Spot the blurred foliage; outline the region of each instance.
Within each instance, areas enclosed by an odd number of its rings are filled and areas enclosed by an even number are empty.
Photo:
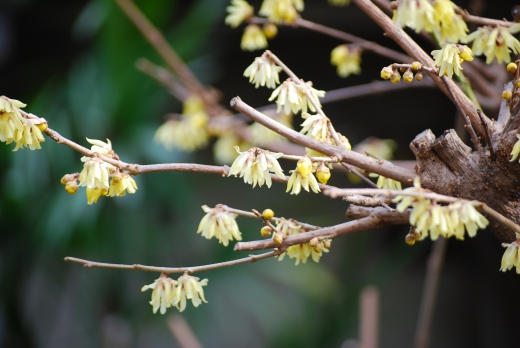
[[[85,268],[63,262],[64,255],[115,263],[182,266],[219,262],[244,256],[194,233],[203,214],[200,206],[221,203],[244,210],[272,208],[276,214],[320,225],[330,225],[344,221],[345,203],[317,195],[288,196],[283,185],[253,189],[238,179],[187,173],[156,173],[136,177],[138,193],[121,198],[100,199],[99,203],[88,207],[83,189],[73,197],[66,194],[58,180],[65,174],[82,170],[81,155],[48,139],[39,151],[22,150],[11,154],[11,146],[0,146],[0,276],[0,344],[9,347],[170,347],[176,345],[166,325],[165,316],[152,314],[148,293],[140,293],[141,287],[159,277],[156,273]],[[153,134],[167,112],[178,112],[181,106],[159,85],[133,68],[136,60],[142,56],[162,65],[161,60],[112,1],[26,1],[0,3],[0,43],[1,93],[28,103],[27,110],[47,119],[51,128],[85,146],[85,138],[110,139],[122,160],[133,163],[186,162],[211,163],[211,150],[196,153],[168,152],[152,142]],[[407,227],[395,227],[338,238],[319,264],[311,262],[295,267],[292,260],[271,260],[198,274],[210,280],[205,293],[209,303],[182,313],[205,347],[340,346],[345,340],[357,337],[359,291],[368,284],[375,284],[381,291],[381,339],[384,347],[410,346],[417,316],[428,241],[411,248],[402,243]],[[496,347],[508,345],[507,328],[514,328],[513,310],[506,300],[519,283],[517,275],[497,273],[502,250],[493,238],[481,231],[475,240],[450,245],[434,332],[435,347],[490,346],[473,342],[494,342]],[[254,89],[241,74],[257,53],[242,53],[239,48],[240,31],[222,26],[227,0],[176,1],[172,0],[135,1],[204,82],[215,84],[224,94],[223,104],[238,93],[254,106],[265,105],[268,91]],[[369,135],[397,139],[400,149],[398,159],[411,158],[406,144],[427,126],[438,134],[453,124],[454,107],[438,91],[420,90],[398,99],[393,95],[378,96],[376,104],[371,97],[327,106],[327,112],[355,145]],[[387,61],[369,54],[363,55],[363,75],[343,80],[336,77],[328,55],[338,41],[299,30],[283,28],[270,47],[298,74],[325,90],[371,81]],[[381,32],[352,6],[347,9],[328,8],[324,3],[307,1],[305,16],[380,42]],[[245,240],[259,239],[260,222],[237,218]],[[461,324],[454,319],[438,321],[446,314],[473,324],[472,330],[452,330]],[[344,176],[333,173],[332,184],[347,185]],[[402,108],[388,109],[393,105],[407,105]]]

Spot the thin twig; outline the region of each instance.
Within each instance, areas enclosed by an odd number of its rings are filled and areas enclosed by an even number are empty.
[[[473,23],[478,24],[491,26],[495,27],[496,26],[509,27],[516,23],[503,20],[499,20],[482,17],[469,14],[467,11],[455,5],[455,9],[456,13],[460,15],[464,20],[464,21]]]
[[[485,131],[484,134],[485,140],[488,146],[490,152],[490,156],[493,161],[495,159],[495,155],[492,142],[491,140],[491,136],[490,131],[484,117],[479,109],[477,109],[477,113],[481,119],[481,123]]]
[[[259,219],[263,219],[262,218],[251,212],[237,209],[233,208],[231,208],[225,205],[221,205],[222,208],[231,213],[247,217]],[[320,228],[320,227],[313,225],[297,221],[293,219],[291,219],[294,223],[300,225],[304,228],[308,230],[314,230]],[[277,222],[275,221],[280,221],[284,218],[274,217],[270,220]]]
[[[79,263],[84,265],[84,267],[91,268],[109,268],[113,269],[136,270],[156,272],[162,272],[167,274],[176,273],[183,273],[187,272],[191,273],[210,270],[238,265],[253,262],[272,257],[277,256],[283,252],[277,250],[257,255],[250,255],[245,258],[230,261],[211,264],[201,266],[172,268],[170,267],[163,267],[149,266],[137,264],[131,265],[96,262],[72,257],[65,257],[64,261]]]
[[[350,165],[345,163],[341,163],[342,166],[347,169],[347,171],[355,175],[371,187],[378,188],[376,184],[366,177],[357,171],[354,167]]]

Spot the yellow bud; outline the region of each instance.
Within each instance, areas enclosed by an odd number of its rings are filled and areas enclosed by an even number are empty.
[[[391,80],[392,83],[396,84],[400,82],[401,78],[401,76],[398,71],[395,71],[392,75],[390,80]]]
[[[63,176],[60,181],[62,185],[66,185],[69,180],[69,174],[67,174]]]
[[[103,188],[101,191],[101,196],[106,196],[108,193],[109,192],[107,188]]]
[[[416,81],[421,81],[423,78],[423,73],[424,72],[420,71],[416,73],[415,77]]]
[[[515,74],[517,71],[518,67],[516,63],[512,62],[507,65],[507,70],[510,74],[515,75]]]
[[[48,127],[48,126],[47,122],[44,122],[37,125],[37,126],[40,130],[40,131],[44,132]]]
[[[386,80],[390,79],[392,77],[393,71],[391,66],[386,66],[388,67],[384,67],[381,72],[381,78],[385,79]]]
[[[272,39],[277,36],[278,31],[277,26],[273,23],[267,23],[263,25],[263,31],[267,39]]]
[[[411,66],[412,70],[418,70],[422,68],[422,64],[420,62],[414,61]]]
[[[408,69],[403,75],[403,80],[408,83],[411,82],[412,82],[414,77],[412,72],[411,69]]]
[[[280,244],[282,243],[284,238],[283,239],[283,234],[279,232],[276,232],[273,236],[273,242],[276,244]]]
[[[318,243],[319,241],[318,237],[316,237],[312,238],[309,242],[309,244],[311,247],[315,247]]]
[[[274,211],[270,209],[265,209],[262,214],[262,217],[267,220],[271,220],[274,216]]]
[[[292,6],[290,6],[285,13],[284,17],[285,21],[292,23],[296,18],[297,17],[297,13],[296,9]]]
[[[315,247],[314,245],[314,251],[317,253],[321,253],[323,251],[322,247],[322,243],[318,243]]]
[[[79,187],[76,181],[70,181],[66,183],[65,187],[65,191],[69,194],[74,194],[78,191]]]
[[[462,60],[471,61],[473,60],[472,54],[472,50],[467,46],[463,45],[458,45],[459,51],[459,56]],[[462,64],[462,61],[461,62]]]
[[[303,177],[307,177],[312,171],[312,161],[307,157],[303,157],[298,161],[297,166],[298,173],[299,172],[302,176]]]
[[[264,226],[261,230],[260,232],[263,237],[267,237],[271,235],[272,229],[270,226]]]
[[[326,239],[324,242],[324,246],[326,249],[330,249],[331,245],[331,241],[333,240],[330,239]]]
[[[416,240],[414,236],[415,235],[407,234],[405,238],[405,240],[406,244],[410,245],[414,245],[416,241]]]
[[[331,176],[330,169],[327,167],[322,163],[317,170],[316,175],[317,179],[323,184],[326,184],[330,178]]]
[[[502,98],[506,100],[510,99],[512,96],[512,92],[509,90],[507,90],[502,92]]]

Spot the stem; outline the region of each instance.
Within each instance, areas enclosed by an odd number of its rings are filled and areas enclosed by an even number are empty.
[[[79,263],[84,265],[84,267],[91,268],[109,268],[113,269],[136,270],[156,272],[162,272],[167,274],[176,273],[183,273],[187,272],[191,273],[210,270],[243,264],[277,256],[282,253],[280,250],[273,251],[257,255],[250,255],[245,258],[230,261],[200,266],[171,268],[169,267],[159,267],[136,264],[133,265],[117,264],[96,262],[72,257],[65,257],[64,261]]]
[[[231,213],[247,217],[259,219],[262,219],[262,217],[258,216],[254,213],[229,207],[225,205],[221,205],[222,208]],[[319,229],[320,227],[313,225],[297,221],[293,219],[291,220],[296,224],[300,225],[306,229],[311,230]],[[271,220],[276,222],[282,220],[282,218],[277,217],[273,217]]]

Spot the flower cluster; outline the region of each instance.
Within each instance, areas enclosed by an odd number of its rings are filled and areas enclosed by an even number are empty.
[[[245,70],[243,75],[249,78],[249,82],[255,84],[255,88],[258,88],[260,86],[265,86],[268,88],[275,88],[279,83],[279,77],[278,73],[283,69],[278,66],[268,58],[267,58],[265,52],[261,57],[257,57],[251,65]]]
[[[209,118],[205,111],[204,102],[197,96],[193,95],[184,102],[183,113],[179,119],[168,120],[158,128],[155,134],[154,139],[168,149],[175,147],[186,151],[193,151],[206,145],[208,141],[208,133],[206,128]]]
[[[264,0],[258,13],[268,18],[271,22],[279,23],[284,21],[288,22],[292,22],[297,18],[298,12],[304,11],[304,4],[303,0]]]
[[[516,267],[516,273],[520,275],[520,257],[519,253],[520,247],[520,242],[517,240],[511,243],[503,243],[502,246],[507,248],[502,258],[500,271],[504,272],[513,268]]]
[[[341,144],[337,144],[329,130],[329,124],[330,120],[322,115],[319,114],[313,115],[303,112],[302,117],[305,121],[301,124],[302,128],[299,132],[305,134],[315,140],[323,142],[334,146],[338,145],[342,145],[346,150],[351,150],[351,146],[349,140],[344,136],[341,133],[337,132],[338,138]],[[308,148],[306,148],[306,152],[308,156],[316,157],[325,156],[318,152]]]
[[[399,25],[403,27],[406,26],[411,28],[419,32],[423,30],[429,32],[433,32],[434,28],[436,27],[434,19],[434,9],[432,4],[427,0],[402,0],[398,3],[398,7],[394,14],[393,20]]]
[[[15,99],[10,99],[4,96],[0,96],[0,141],[5,142],[9,144],[15,141],[16,145],[13,151],[16,151],[21,148],[28,147],[32,150],[39,149],[41,148],[40,143],[45,141],[42,133],[47,127],[46,120],[32,115],[28,118],[22,116],[20,109],[27,105]]]
[[[400,202],[396,208],[399,212],[404,212],[408,207],[412,206],[412,211],[410,215],[410,223],[421,235],[421,239],[425,239],[429,234],[432,240],[436,240],[440,236],[448,238],[453,236],[460,240],[464,240],[464,234],[466,230],[470,237],[474,237],[478,228],[484,228],[490,223],[484,216],[475,209],[473,202],[463,201],[452,203],[446,206],[441,206],[433,202],[418,195],[419,196],[400,196],[395,198],[393,202]],[[403,191],[419,192],[424,192],[417,177],[414,183],[414,187],[406,189]]]
[[[228,176],[240,174],[238,175],[244,178],[244,183],[252,184],[254,188],[257,183],[261,187],[265,182],[268,188],[272,184],[270,172],[272,172],[282,179],[286,178],[277,160],[279,158],[284,154],[280,153],[273,153],[269,151],[254,147],[245,152],[240,152],[237,145],[235,148],[239,154],[230,168]]]
[[[520,53],[520,42],[512,35],[520,31],[520,23],[517,23],[507,28],[499,26],[495,27],[484,26],[480,27],[466,38],[465,42],[469,42],[473,41],[472,49],[476,55],[484,54],[486,57],[486,63],[490,64],[496,56],[498,63],[504,62],[509,63],[510,61],[510,50],[515,54]]]
[[[226,8],[228,14],[225,19],[225,23],[229,25],[233,28],[238,27],[245,19],[250,18],[253,14],[253,8],[247,1],[241,0],[231,0],[231,5]]]
[[[310,109],[312,112],[316,112],[315,107],[307,97],[304,88],[307,88],[310,92],[312,98],[321,108],[321,104],[319,101],[319,97],[325,97],[325,91],[321,90],[317,90],[312,87],[312,82],[306,82],[306,87],[303,87],[297,84],[289,78],[274,90],[268,101],[273,101],[276,97],[277,111],[278,113],[283,108],[285,113],[288,114],[292,111],[295,115],[300,109],[303,113]]]
[[[389,78],[393,84],[400,83],[401,77],[400,71],[404,72],[403,73],[403,80],[408,83],[413,81],[414,77],[414,71],[415,73],[415,78],[417,81],[421,81],[423,77],[422,66],[419,62],[414,62],[407,67],[403,68],[397,68],[395,64],[392,64],[388,66],[383,68],[380,75],[383,79],[388,80]]]
[[[163,272],[160,277],[152,284],[143,286],[141,291],[152,290],[151,300],[150,303],[153,309],[153,313],[155,313],[160,309],[160,314],[165,314],[167,308],[174,306],[181,312],[186,308],[186,299],[191,299],[194,306],[197,307],[203,302],[207,303],[204,297],[204,292],[202,286],[206,286],[208,283],[208,279],[205,279],[199,282],[199,278],[191,276],[186,273],[176,280],[171,279]]]
[[[345,78],[353,74],[357,75],[361,73],[360,63],[361,61],[361,49],[354,47],[350,47],[344,44],[338,46],[332,50],[331,55],[331,64],[337,67],[337,72],[340,77]]]
[[[245,27],[241,42],[241,46],[242,50],[252,51],[265,48],[268,46],[267,39],[263,31],[257,24],[251,24]]]
[[[197,232],[207,239],[214,237],[220,241],[224,246],[228,246],[229,242],[234,239],[239,241],[242,240],[241,233],[235,220],[237,215],[228,212],[220,205],[218,205],[212,209],[205,205],[201,207],[206,214],[200,222]]]
[[[452,79],[453,73],[459,75],[462,69],[461,64],[464,60],[469,61],[473,61],[472,53],[471,49],[465,45],[449,44],[444,44],[441,50],[435,50],[431,52],[432,55],[435,60],[435,66],[440,67],[439,76],[445,75]]]
[[[440,26],[441,40],[444,41],[448,41],[454,43],[464,40],[467,36],[468,28],[462,17],[455,13],[455,9],[456,5],[450,0],[435,0],[433,5],[434,9],[434,22],[438,29]]]

